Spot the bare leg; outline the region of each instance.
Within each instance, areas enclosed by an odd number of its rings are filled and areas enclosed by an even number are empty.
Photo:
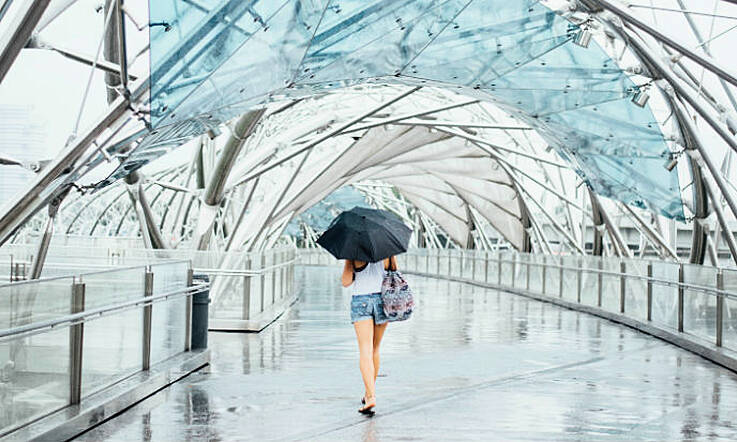
[[[384,323],[379,325],[374,325],[373,332],[373,354],[374,376],[374,381],[378,375],[380,363],[380,357],[379,352],[380,344],[382,339],[388,323]]]
[[[373,344],[374,324],[372,318],[355,322],[354,325],[357,337],[360,355],[359,366],[365,386],[366,398],[375,398],[375,373],[373,361]]]

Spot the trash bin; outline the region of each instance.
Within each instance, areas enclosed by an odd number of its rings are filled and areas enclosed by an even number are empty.
[[[207,348],[208,335],[209,301],[209,289],[193,294],[192,311],[192,320],[191,347],[193,350],[198,349]],[[209,284],[209,276],[205,274],[193,274],[193,282],[195,285],[202,284]]]

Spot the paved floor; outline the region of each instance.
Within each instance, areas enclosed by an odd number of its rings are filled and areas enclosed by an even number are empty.
[[[209,440],[569,440],[737,440],[737,376],[701,358],[653,338],[601,319],[509,294],[441,281],[411,278],[420,304],[413,320],[389,326],[385,338],[376,416],[367,419],[355,412],[362,392],[354,333],[347,319],[349,296],[339,289],[336,269],[311,268],[305,275],[305,291],[296,307],[261,334],[210,334],[213,364],[143,402],[117,418],[83,435],[79,440],[160,441]]]

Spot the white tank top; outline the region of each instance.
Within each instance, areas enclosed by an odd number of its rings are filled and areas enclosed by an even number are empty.
[[[359,272],[354,271],[355,278],[352,285],[353,289],[353,295],[360,295],[376,293],[380,293],[385,272],[383,260],[375,263],[368,263],[364,269]]]

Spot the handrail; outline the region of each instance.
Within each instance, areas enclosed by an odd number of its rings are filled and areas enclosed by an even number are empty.
[[[174,259],[170,260],[166,260],[154,263],[141,263],[127,266],[107,268],[102,270],[80,273],[72,273],[67,275],[63,275],[50,277],[44,277],[36,279],[31,279],[0,284],[0,289],[10,286],[14,286],[14,287],[25,284],[37,283],[46,281],[50,281],[69,278],[73,278],[75,280],[81,280],[84,276],[93,275],[97,275],[110,272],[121,271],[136,269],[144,269],[154,265],[169,264],[189,262],[189,260],[179,259]]]
[[[132,309],[138,307],[144,307],[159,302],[178,297],[189,296],[209,290],[209,284],[198,284],[173,291],[151,296],[139,298],[116,304],[109,305],[45,321],[36,322],[4,330],[0,330],[0,343],[12,339],[29,336],[41,333],[61,326],[66,327],[111,315],[111,314]]]
[[[194,271],[200,273],[206,273],[215,275],[236,276],[253,276],[263,274],[279,268],[286,267],[298,261],[298,259],[296,258],[285,262],[262,268],[242,270],[232,269],[224,269],[202,268],[195,268]]]
[[[707,286],[703,286],[685,282],[671,281],[654,277],[625,273],[587,267],[572,267],[555,264],[508,260],[493,258],[488,258],[489,261],[524,264],[541,267],[545,267],[599,274],[610,276],[623,277],[653,282],[663,286],[682,287],[685,289],[703,292],[713,296],[722,296],[729,299],[733,299],[737,300],[737,294],[732,293],[725,290],[721,290]]]
[[[737,300],[737,294],[721,289],[686,282],[672,281],[660,278],[630,273],[624,273],[620,272],[588,267],[572,267],[552,263],[528,261],[520,261],[493,257],[469,256],[468,259],[488,261],[544,267],[583,272],[588,273],[617,277],[625,277],[655,283],[659,285],[686,289],[705,293],[714,296],[721,296],[728,299]],[[425,257],[429,257],[434,255],[426,254],[419,254],[409,251],[406,256]],[[717,273],[725,270],[736,270],[731,268],[713,267]],[[462,252],[458,252],[457,258],[468,256]],[[654,261],[642,260],[637,262],[650,264]],[[314,251],[310,250],[310,253],[323,253],[318,250]],[[438,254],[433,256],[439,257],[443,255]],[[452,258],[450,254],[445,257]]]

